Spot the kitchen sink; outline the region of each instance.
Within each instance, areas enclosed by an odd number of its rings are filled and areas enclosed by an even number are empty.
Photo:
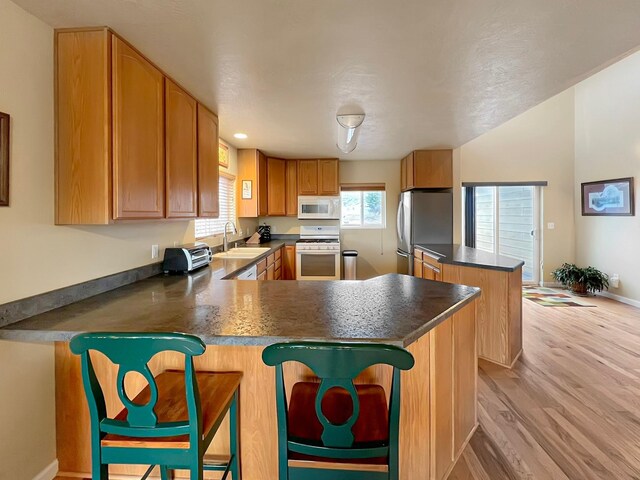
[[[226,252],[221,252],[214,255],[214,258],[233,259],[249,259],[257,257],[269,251],[271,248],[262,247],[258,247],[254,248],[250,247],[237,247],[233,248]]]

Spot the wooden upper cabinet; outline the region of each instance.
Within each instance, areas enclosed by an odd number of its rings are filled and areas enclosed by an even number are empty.
[[[339,159],[320,159],[318,162],[318,195],[339,195]]]
[[[219,160],[218,117],[199,103],[197,107],[198,121],[198,195],[199,217],[219,218]]]
[[[275,158],[267,158],[267,173],[268,215],[273,216],[284,216],[287,214],[286,207],[286,160]]]
[[[133,47],[108,28],[55,30],[55,115],[56,127],[55,192],[56,224],[105,224],[120,220],[176,218],[194,218],[198,212],[218,217],[218,119],[212,112],[200,113],[195,98],[173,82]],[[199,189],[198,182],[207,177]],[[209,160],[198,163],[198,157]]]
[[[55,191],[56,197],[55,224],[108,224],[112,219],[111,148],[111,94],[110,90],[111,60],[109,53],[111,34],[105,29],[89,31],[56,31],[55,36],[55,69],[56,127]]]
[[[267,158],[263,153],[256,149],[238,149],[238,174],[236,184],[236,195],[237,213],[238,217],[244,217],[255,218],[259,216],[266,216],[268,212],[267,169]],[[251,190],[250,198],[243,198],[243,182],[250,182]]]
[[[267,157],[260,151],[258,151],[258,186],[257,184],[258,192],[258,216],[264,216],[269,214],[268,205],[268,184]]]
[[[113,36],[113,168],[114,206],[114,219],[164,218],[165,177],[164,172],[164,76],[160,71],[122,40]]]
[[[339,163],[338,159],[322,159],[318,160],[298,160],[298,195],[339,195]]]
[[[417,188],[453,188],[453,173],[452,150],[418,150],[411,153],[401,161],[401,188],[403,191]]]
[[[166,218],[183,218],[196,217],[198,213],[198,158],[197,103],[195,99],[170,80],[166,79],[165,87],[166,157]]]
[[[318,195],[318,160],[298,160],[298,195]]]
[[[297,216],[298,212],[298,182],[297,178],[298,170],[298,164],[297,160],[286,160],[286,192],[285,196],[286,206],[286,216]]]

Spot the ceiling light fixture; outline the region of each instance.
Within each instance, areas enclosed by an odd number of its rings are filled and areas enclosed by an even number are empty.
[[[237,139],[246,139],[248,138],[247,134],[243,133],[235,133],[234,136]]]
[[[338,131],[338,136],[337,147],[344,153],[350,153],[356,148],[361,126],[365,118],[365,114],[347,114],[345,115],[337,115],[336,118],[339,126]]]

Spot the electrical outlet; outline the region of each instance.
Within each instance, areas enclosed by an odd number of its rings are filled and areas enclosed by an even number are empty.
[[[551,222],[550,221],[547,225],[548,230],[554,230],[555,228],[555,223]]]
[[[151,258],[154,259],[158,258],[159,256],[159,245],[155,244],[151,246]]]

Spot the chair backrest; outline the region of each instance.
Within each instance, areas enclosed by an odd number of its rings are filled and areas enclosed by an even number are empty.
[[[334,448],[348,448],[353,446],[354,440],[352,429],[358,419],[360,411],[359,401],[353,380],[365,369],[373,365],[384,364],[392,366],[394,370],[391,388],[390,417],[390,429],[397,429],[399,421],[399,390],[400,376],[399,371],[411,369],[414,364],[414,358],[409,352],[399,347],[384,344],[366,343],[331,343],[309,342],[293,342],[272,345],[263,350],[263,361],[268,365],[276,367],[277,396],[279,423],[286,428],[286,413],[287,409],[282,364],[289,361],[296,361],[308,366],[321,381],[315,401],[315,413],[323,428],[322,439],[324,446]],[[326,393],[335,386],[345,389],[350,395],[353,405],[352,415],[345,423],[338,425],[332,423],[322,411],[322,401]]]
[[[92,429],[97,429],[104,434],[109,433],[138,437],[153,437],[189,434],[197,434],[201,429],[201,417],[198,388],[193,365],[193,357],[204,353],[206,346],[198,337],[177,333],[86,333],[75,336],[70,343],[70,348],[73,353],[81,356],[83,384],[89,407],[92,425]],[[159,423],[155,410],[158,399],[158,388],[148,364],[152,357],[163,351],[174,351],[185,355],[185,388],[189,419],[183,422]],[[104,395],[95,373],[89,353],[92,350],[100,352],[118,367],[116,390],[120,399],[127,410],[127,422],[107,418]],[[145,406],[134,403],[125,390],[125,376],[131,372],[136,372],[143,376],[149,384],[150,392],[150,400]]]

